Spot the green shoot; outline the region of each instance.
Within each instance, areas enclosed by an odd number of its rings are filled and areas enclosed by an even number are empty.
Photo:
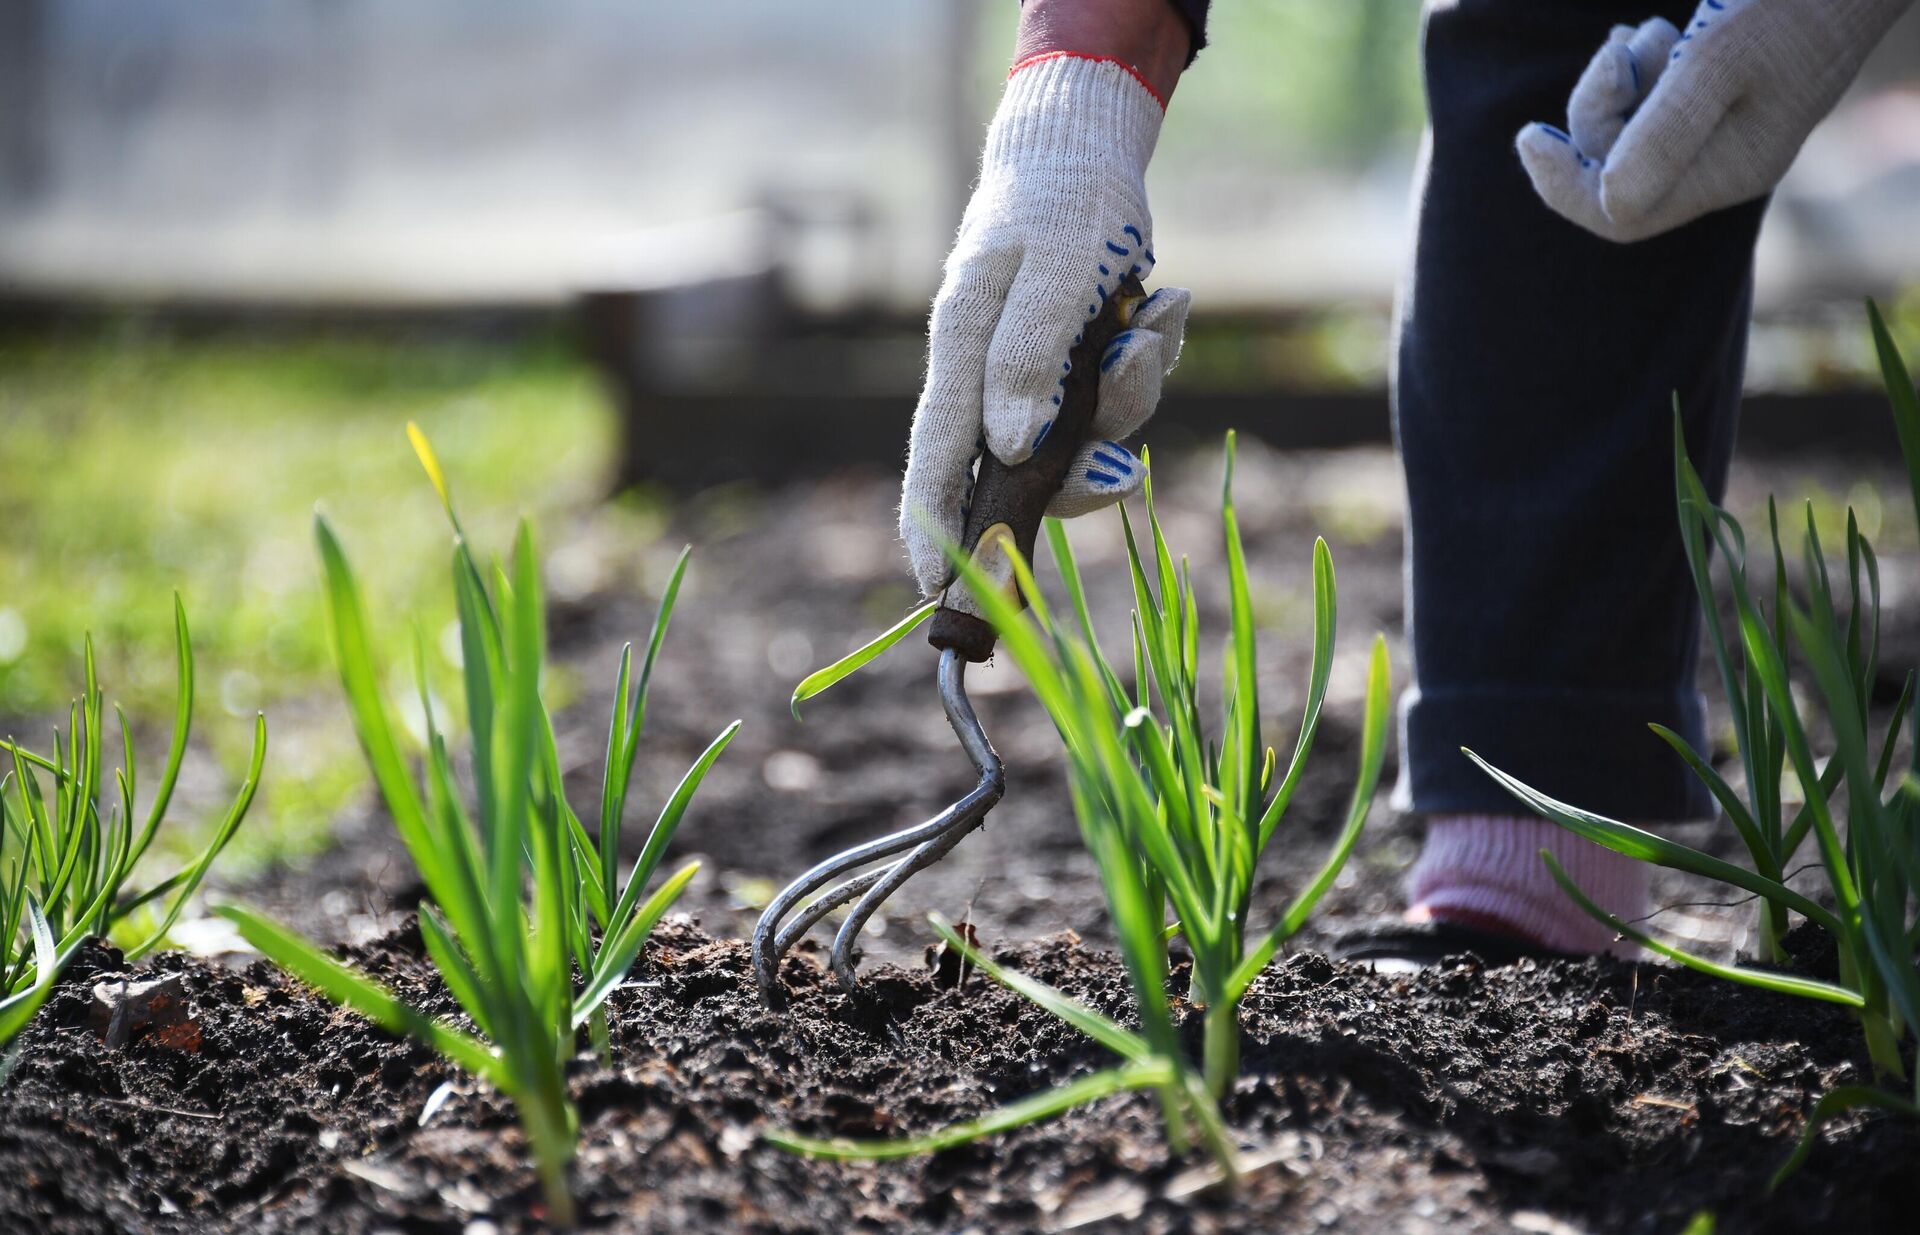
[[[530,529],[522,521],[509,567],[483,574],[460,527],[446,481],[424,436],[410,425],[410,436],[456,530],[453,559],[474,799],[463,802],[450,749],[427,690],[424,653],[416,647],[415,670],[428,734],[419,789],[385,701],[359,587],[344,550],[323,517],[315,523],[336,657],[353,721],[375,780],[428,891],[418,913],[422,938],[435,967],[472,1022],[474,1033],[436,1022],[278,923],[236,906],[222,909],[252,946],[322,993],[387,1028],[416,1038],[508,1096],[516,1105],[544,1191],[549,1221],[566,1226],[574,1220],[569,1173],[578,1127],[563,1071],[584,1028],[604,1057],[608,1046],[603,1001],[627,976],[649,934],[698,869],[689,862],[648,894],[648,886],[701,781],[738,730],[737,721],[722,731],[670,795],[623,884],[618,867],[625,806],[645,717],[648,685],[685,569],[684,552],[663,597],[637,681],[632,680],[632,648],[622,652],[595,837],[567,802],[552,722],[540,693],[545,651],[545,622],[539,569]]]
[[[1769,969],[1720,964],[1653,937],[1602,911],[1545,855],[1551,875],[1583,910],[1646,947],[1696,970],[1770,991],[1841,1004],[1856,1015],[1875,1071],[1883,1081],[1908,1081],[1901,1044],[1920,1022],[1920,755],[1920,723],[1915,674],[1911,672],[1877,743],[1869,707],[1879,654],[1881,585],[1878,559],[1850,510],[1843,542],[1831,556],[1823,546],[1809,506],[1799,546],[1804,599],[1791,593],[1778,511],[1769,504],[1771,588],[1757,587],[1742,527],[1713,503],[1687,454],[1677,406],[1674,433],[1676,495],[1681,531],[1714,658],[1729,699],[1747,792],[1745,799],[1676,733],[1653,727],[1714,794],[1749,853],[1752,870],[1555,800],[1465,752],[1530,809],[1571,832],[1628,856],[1734,885],[1759,897],[1760,956],[1776,968],[1791,960],[1781,943],[1795,913],[1830,935],[1838,949],[1838,982],[1815,981]],[[1876,305],[1867,310],[1915,502],[1920,517],[1920,398]],[[1799,1167],[1823,1123],[1842,1111],[1863,1106],[1920,1116],[1920,1070],[1915,1070],[1911,1100],[1871,1086],[1843,1086],[1819,1100],[1794,1154],[1773,1178],[1775,1186]],[[1811,837],[1828,892],[1817,900],[1787,886],[1786,873]],[[1723,627],[1710,558],[1717,554],[1736,619]],[[1895,777],[1895,754],[1903,725],[1912,724],[1907,767]],[[1796,670],[1812,681],[1810,702],[1795,697],[1790,680]],[[1806,800],[1789,812],[1787,770],[1791,770]],[[1825,733],[1833,746],[1824,762],[1815,754],[1814,739]]]
[[[1695,1213],[1686,1227],[1682,1228],[1680,1235],[1714,1235],[1717,1227],[1717,1221],[1712,1211],[1702,1210]]]
[[[820,694],[878,657],[924,622],[937,609],[939,602],[931,599],[875,638],[838,661],[809,675],[796,686],[790,701],[790,709],[796,721],[800,720],[799,704]]]
[[[1572,880],[1551,852],[1543,849],[1540,854],[1554,880],[1569,897],[1587,913],[1611,927],[1619,934],[1656,953],[1702,973],[1777,993],[1836,1003],[1854,1009],[1864,1007],[1864,1000],[1857,992],[1833,984],[1779,972],[1724,964],[1696,955],[1656,938],[1611,914],[1588,897]]]
[[[767,1142],[795,1153],[840,1160],[882,1160],[937,1153],[1036,1122],[1118,1093],[1146,1089],[1164,1089],[1176,1080],[1172,1069],[1164,1061],[1150,1060],[1104,1070],[1018,1101],[982,1117],[957,1123],[925,1137],[892,1139],[814,1138],[779,1130],[766,1133]]]
[[[51,757],[12,741],[0,741],[0,1042],[7,1041],[29,1018],[68,959],[89,939],[133,931],[125,958],[135,961],[163,943],[216,859],[244,821],[258,785],[266,753],[266,722],[256,716],[252,754],[244,784],[211,837],[188,864],[143,888],[134,888],[134,875],[166,820],[188,744],[194,704],[194,660],[185,609],[177,596],[174,603],[177,688],[173,738],[151,803],[137,808],[138,766],[123,710],[115,709],[120,731],[119,752],[110,751],[105,725],[106,707],[91,639],[84,644],[84,694],[71,705],[67,730],[55,729]],[[120,760],[111,792],[104,788],[107,763],[116,752]]]
[[[1245,558],[1232,501],[1233,436],[1228,434],[1222,498],[1230,629],[1225,651],[1222,715],[1216,735],[1208,732],[1200,703],[1198,605],[1187,564],[1176,565],[1146,487],[1147,549],[1122,511],[1135,602],[1130,686],[1098,646],[1081,575],[1061,525],[1048,521],[1047,539],[1072,605],[1070,618],[1055,616],[1024,558],[1012,553],[1013,574],[1028,607],[1024,612],[957,551],[955,563],[1062,738],[1082,838],[1096,860],[1136,1002],[1141,1028],[1128,1030],[1048,987],[995,966],[936,919],[936,928],[989,975],[1123,1056],[1125,1065],[919,1141],[896,1143],[818,1141],[783,1134],[776,1143],[807,1152],[856,1157],[926,1152],[1032,1121],[1121,1089],[1156,1090],[1174,1143],[1183,1144],[1190,1126],[1229,1172],[1234,1158],[1215,1103],[1239,1075],[1239,1000],[1281,945],[1301,927],[1334,880],[1360,835],[1379,779],[1389,713],[1389,675],[1384,640],[1376,639],[1371,657],[1359,776],[1343,828],[1319,870],[1272,925],[1248,937],[1256,864],[1281,821],[1310,754],[1330,677],[1337,606],[1331,557],[1323,540],[1314,548],[1314,651],[1305,710],[1289,764],[1275,786],[1276,753],[1264,745],[1256,685],[1255,630]],[[1202,1055],[1196,1068],[1179,1041],[1170,987],[1169,941],[1183,936],[1194,960],[1185,1003],[1203,1016]]]
[[[1818,1099],[1807,1117],[1807,1124],[1794,1150],[1770,1178],[1767,1189],[1771,1192],[1776,1189],[1800,1168],[1810,1154],[1820,1129],[1831,1120],[1848,1111],[1858,1109],[1880,1109],[1911,1119],[1920,1119],[1920,1105],[1878,1088],[1862,1085],[1842,1085]]]
[[[25,903],[35,956],[35,981],[27,989],[0,999],[0,1047],[10,1042],[31,1019],[49,995],[64,960],[56,950],[52,933],[36,899],[29,893]],[[0,1084],[4,1082],[14,1063],[16,1053],[10,1052],[0,1063]]]

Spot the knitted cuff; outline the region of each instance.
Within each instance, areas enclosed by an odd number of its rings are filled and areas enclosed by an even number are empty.
[[[1553,854],[1576,885],[1604,909],[1629,922],[1647,913],[1650,874],[1647,865],[1577,837],[1539,818],[1472,815],[1432,818],[1421,856],[1407,877],[1409,915],[1501,925],[1541,945],[1568,952],[1633,955],[1638,949],[1586,914],[1555,883],[1539,853],[1543,848]]]
[[[1134,68],[1115,59],[1062,51],[1036,54],[1014,65],[988,137],[984,159],[988,168],[1038,159],[1053,163],[1094,162],[1110,166],[1116,159],[1142,177],[1156,145],[1166,106]]]

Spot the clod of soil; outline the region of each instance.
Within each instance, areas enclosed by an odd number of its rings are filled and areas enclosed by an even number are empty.
[[[1663,966],[1600,959],[1484,970],[1471,960],[1412,976],[1387,976],[1304,952],[1276,962],[1246,997],[1244,1075],[1225,1107],[1252,1169],[1238,1192],[1215,1187],[1206,1163],[1169,1154],[1151,1098],[1131,1095],[939,1157],[874,1165],[797,1159],[758,1140],[770,1125],[860,1136],[926,1131],[1111,1062],[1092,1043],[977,975],[948,990],[929,972],[874,966],[859,999],[843,996],[812,955],[787,960],[790,1007],[773,1015],[755,999],[747,950],[681,920],[662,926],[631,983],[611,999],[614,1068],[580,1058],[571,1078],[584,1129],[576,1177],[585,1228],[618,1232],[1288,1231],[1515,1231],[1676,1232],[1701,1209],[1717,1214],[1721,1231],[1908,1230],[1920,1196],[1920,1128],[1864,1117],[1839,1121],[1802,1172],[1771,1198],[1763,1189],[1819,1091],[1867,1074],[1852,1024],[1841,1010],[1762,994]],[[123,969],[117,953],[97,946],[81,954],[23,1040],[18,1067],[0,1095],[0,1214],[7,1232],[459,1232],[539,1230],[538,1194],[509,1107],[426,1052],[342,1012],[260,963],[235,971],[163,954],[136,977],[176,976],[199,1049],[176,1050],[147,1033],[111,1051],[87,1024],[94,982]],[[1128,1008],[1123,970],[1114,956],[1061,935],[999,952],[1000,958],[1113,1014]],[[356,951],[355,959],[433,1013],[455,1013],[409,928]]]

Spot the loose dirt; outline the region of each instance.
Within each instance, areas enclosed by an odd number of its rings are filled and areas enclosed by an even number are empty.
[[[634,981],[612,998],[614,1067],[578,1059],[571,1078],[584,1129],[576,1177],[585,1228],[620,1232],[1293,1231],[1677,1232],[1700,1210],[1718,1215],[1721,1231],[1911,1230],[1920,1129],[1887,1120],[1844,1120],[1778,1195],[1762,1190],[1820,1090],[1866,1075],[1847,1016],[1820,1005],[1745,992],[1681,971],[1609,960],[1483,969],[1470,960],[1407,978],[1302,953],[1277,961],[1246,997],[1244,1074],[1225,1108],[1251,1168],[1237,1191],[1218,1186],[1204,1159],[1170,1154],[1151,1098],[1129,1095],[935,1158],[850,1165],[797,1158],[759,1139],[769,1126],[860,1136],[923,1133],[1112,1062],[1098,1047],[984,978],[941,990],[927,971],[877,966],[857,1000],[843,996],[811,955],[786,964],[791,1006],[776,1017],[756,1001],[745,947],[676,922],[661,929]],[[540,1230],[538,1195],[510,1109],[426,1052],[338,1011],[259,962],[237,971],[166,955],[151,968],[180,976],[199,1032],[197,1051],[145,1036],[111,1052],[85,1023],[91,984],[120,967],[117,953],[90,949],[26,1035],[20,1065],[0,1099],[0,1210],[10,1231],[321,1232]],[[1000,958],[1118,1016],[1127,1014],[1123,971],[1112,955],[1061,935],[999,950]],[[454,1013],[409,929],[357,950],[355,958],[425,1008]],[[431,1094],[450,1079],[454,1093],[420,1125]]]

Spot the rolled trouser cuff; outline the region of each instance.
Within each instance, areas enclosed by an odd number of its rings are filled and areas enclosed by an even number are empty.
[[[1423,691],[1415,687],[1404,695],[1401,708],[1401,776],[1393,797],[1396,808],[1428,815],[1511,814],[1524,807],[1461,752],[1464,746],[1498,768],[1547,795],[1595,813],[1644,825],[1710,819],[1717,811],[1710,792],[1648,726],[1657,722],[1676,732],[1697,750],[1706,751],[1704,698],[1697,692],[1600,694],[1576,691]]]

